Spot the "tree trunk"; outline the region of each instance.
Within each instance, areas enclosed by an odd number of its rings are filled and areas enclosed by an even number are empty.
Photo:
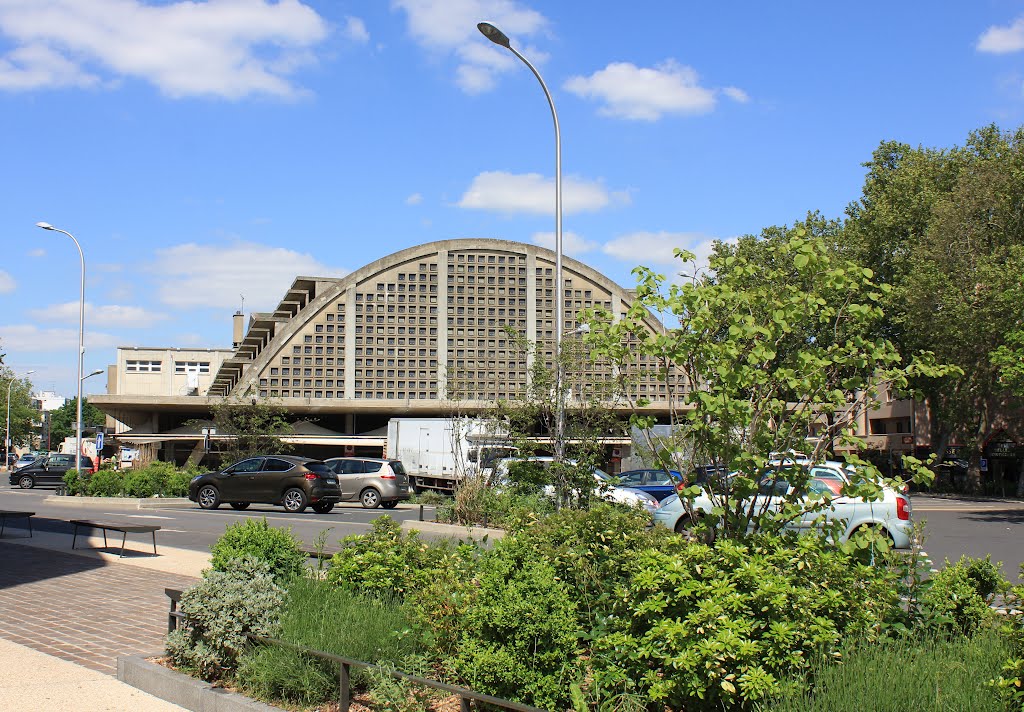
[[[970,493],[978,493],[981,489],[981,475],[980,462],[982,453],[979,447],[971,450],[969,461],[967,477],[967,491]]]

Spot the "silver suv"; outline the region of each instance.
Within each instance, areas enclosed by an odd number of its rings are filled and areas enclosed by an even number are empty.
[[[359,501],[364,508],[394,508],[399,502],[410,499],[408,476],[400,460],[359,457],[340,457],[324,460],[325,464],[337,474],[342,493],[341,501]]]

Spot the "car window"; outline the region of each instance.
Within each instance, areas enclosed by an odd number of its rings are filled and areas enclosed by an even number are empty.
[[[304,466],[310,471],[319,474],[329,474],[333,472],[330,467],[324,463],[319,461],[312,461],[304,463]]]
[[[239,462],[225,470],[227,474],[259,472],[264,458],[250,458]]]
[[[758,494],[764,496],[785,496],[788,492],[790,487],[789,482],[783,479],[777,479],[773,476],[764,477],[760,482]]]
[[[630,471],[620,474],[619,479],[621,485],[641,485],[644,479],[645,471]]]
[[[337,474],[342,475],[358,474],[362,472],[361,461],[356,460],[340,459],[332,462],[331,467]]]
[[[294,463],[284,460],[276,458],[267,458],[266,463],[262,466],[262,471],[273,472],[286,472],[294,467]]]
[[[386,463],[380,462],[366,460],[368,461],[362,461],[362,472],[367,473],[371,473],[378,472],[382,467]]]
[[[54,466],[60,466],[71,465],[73,462],[73,456],[69,455],[58,455],[52,456],[47,460],[47,465]]]
[[[810,493],[840,495],[843,484],[842,480],[825,477],[827,478],[814,477],[808,484],[808,489]]]
[[[407,474],[401,461],[397,460],[390,460],[389,464],[393,472],[397,475],[405,475]]]
[[[670,475],[663,470],[649,470],[647,473],[647,485],[668,485],[672,484],[672,479]]]

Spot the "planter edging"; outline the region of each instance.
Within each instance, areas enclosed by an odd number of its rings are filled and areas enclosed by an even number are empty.
[[[133,687],[156,697],[194,712],[282,712],[281,708],[273,706],[194,678],[150,661],[139,655],[117,657],[117,679]]]

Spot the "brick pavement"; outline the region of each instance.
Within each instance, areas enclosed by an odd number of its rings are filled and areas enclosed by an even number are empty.
[[[155,652],[163,649],[168,603],[164,588],[188,588],[197,578],[51,550],[0,541],[0,637],[36,650],[112,676],[116,674],[116,656]]]

